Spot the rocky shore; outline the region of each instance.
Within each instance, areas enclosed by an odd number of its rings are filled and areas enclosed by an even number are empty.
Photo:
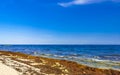
[[[120,75],[120,71],[109,69],[102,69],[94,68],[79,64],[75,62],[63,60],[52,59],[48,58],[33,56],[25,54],[12,52],[4,51],[0,51],[0,64],[3,64],[17,71],[18,74],[16,75]],[[7,70],[6,71],[7,73]],[[0,74],[1,75],[1,72]]]

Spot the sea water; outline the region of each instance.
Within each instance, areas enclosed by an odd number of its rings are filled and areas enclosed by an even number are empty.
[[[114,69],[120,70],[120,45],[0,45],[0,50],[8,51],[19,52],[20,52],[32,55],[46,57],[58,59],[74,61],[79,63],[82,64],[93,67],[101,68]]]

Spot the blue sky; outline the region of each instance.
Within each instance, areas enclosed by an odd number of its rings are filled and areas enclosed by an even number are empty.
[[[120,0],[70,0],[0,0],[0,43],[3,44],[120,44]]]

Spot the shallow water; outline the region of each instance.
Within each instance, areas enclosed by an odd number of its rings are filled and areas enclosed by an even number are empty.
[[[20,52],[28,54],[40,56],[53,58],[60,59],[70,60],[75,61],[79,63],[94,67],[102,68],[106,68],[119,69],[120,71],[120,45],[0,45],[0,50],[3,50],[16,52]]]

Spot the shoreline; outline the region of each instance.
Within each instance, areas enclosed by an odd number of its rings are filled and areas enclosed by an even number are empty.
[[[43,57],[34,56],[21,53],[17,52],[4,51],[0,51],[0,60],[2,63],[3,64],[8,66],[14,69],[18,72],[19,72],[19,75],[33,75],[31,74],[38,75],[120,75],[120,71],[116,70],[108,69],[102,69],[90,67],[76,63],[76,62],[64,60],[55,59]]]
[[[42,55],[38,55],[34,54],[36,55],[33,54],[33,56],[38,56],[48,58],[56,59],[61,60],[65,60],[69,61],[76,62],[79,64],[84,65],[95,68],[104,69],[111,69],[120,71],[120,61],[115,61],[105,60],[93,58],[76,58],[78,59],[74,58],[76,59],[72,58],[72,55],[70,58],[70,56],[66,58],[63,57],[65,56],[57,57],[53,56],[55,55],[48,55],[50,54],[46,55],[48,54],[44,55],[46,54]],[[32,55],[32,54],[31,53],[31,55]]]

